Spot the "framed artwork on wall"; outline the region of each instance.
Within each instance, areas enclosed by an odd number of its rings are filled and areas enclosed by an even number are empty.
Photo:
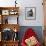
[[[25,7],[25,19],[28,20],[35,20],[36,18],[36,8],[34,7]]]
[[[2,15],[9,15],[9,10],[2,10]]]

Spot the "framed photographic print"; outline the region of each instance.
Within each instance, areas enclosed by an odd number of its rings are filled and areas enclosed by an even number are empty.
[[[2,10],[2,15],[9,15],[9,10]]]
[[[26,7],[25,10],[25,16],[26,20],[35,20],[36,18],[36,8],[34,7]]]

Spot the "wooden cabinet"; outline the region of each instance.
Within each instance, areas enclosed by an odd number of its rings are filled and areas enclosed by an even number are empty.
[[[1,38],[0,45],[1,46],[18,46],[19,39],[17,39],[17,41],[15,37],[19,37],[16,35],[18,35],[19,27],[18,21],[19,15],[19,7],[0,7],[0,29],[1,35],[0,33],[1,37],[0,40]],[[6,36],[4,34],[5,31],[6,33],[6,34],[8,37],[8,38],[6,38]],[[9,39],[9,37],[10,36],[12,38],[9,40],[7,42],[7,39]],[[14,34],[11,34],[11,36],[10,35],[10,33],[7,32],[12,32]],[[4,39],[5,38],[1,36],[4,35],[5,36],[6,40]],[[16,40],[14,40],[14,39],[15,39]]]

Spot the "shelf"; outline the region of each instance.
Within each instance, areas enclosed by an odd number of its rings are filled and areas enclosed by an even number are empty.
[[[16,43],[14,42],[19,42],[19,40],[14,40],[16,41],[9,40],[11,41],[2,41],[5,43],[14,43],[12,42]]]
[[[1,30],[2,30],[6,28],[12,29],[14,31],[15,28],[18,32],[19,30],[19,24],[0,24],[1,28]]]
[[[11,9],[9,10],[14,9],[18,10],[20,8],[18,7],[0,7],[0,10],[6,10],[9,9],[7,10]]]
[[[13,41],[9,42],[2,42],[2,45],[5,46],[18,46],[18,43],[20,42],[16,41],[15,42]]]
[[[19,7],[0,7],[0,14],[5,15],[18,15]]]

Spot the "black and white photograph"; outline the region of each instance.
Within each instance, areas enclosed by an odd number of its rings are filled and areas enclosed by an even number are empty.
[[[36,8],[34,7],[26,7],[25,10],[25,17],[28,21],[28,19],[31,20],[35,20],[36,18]]]

